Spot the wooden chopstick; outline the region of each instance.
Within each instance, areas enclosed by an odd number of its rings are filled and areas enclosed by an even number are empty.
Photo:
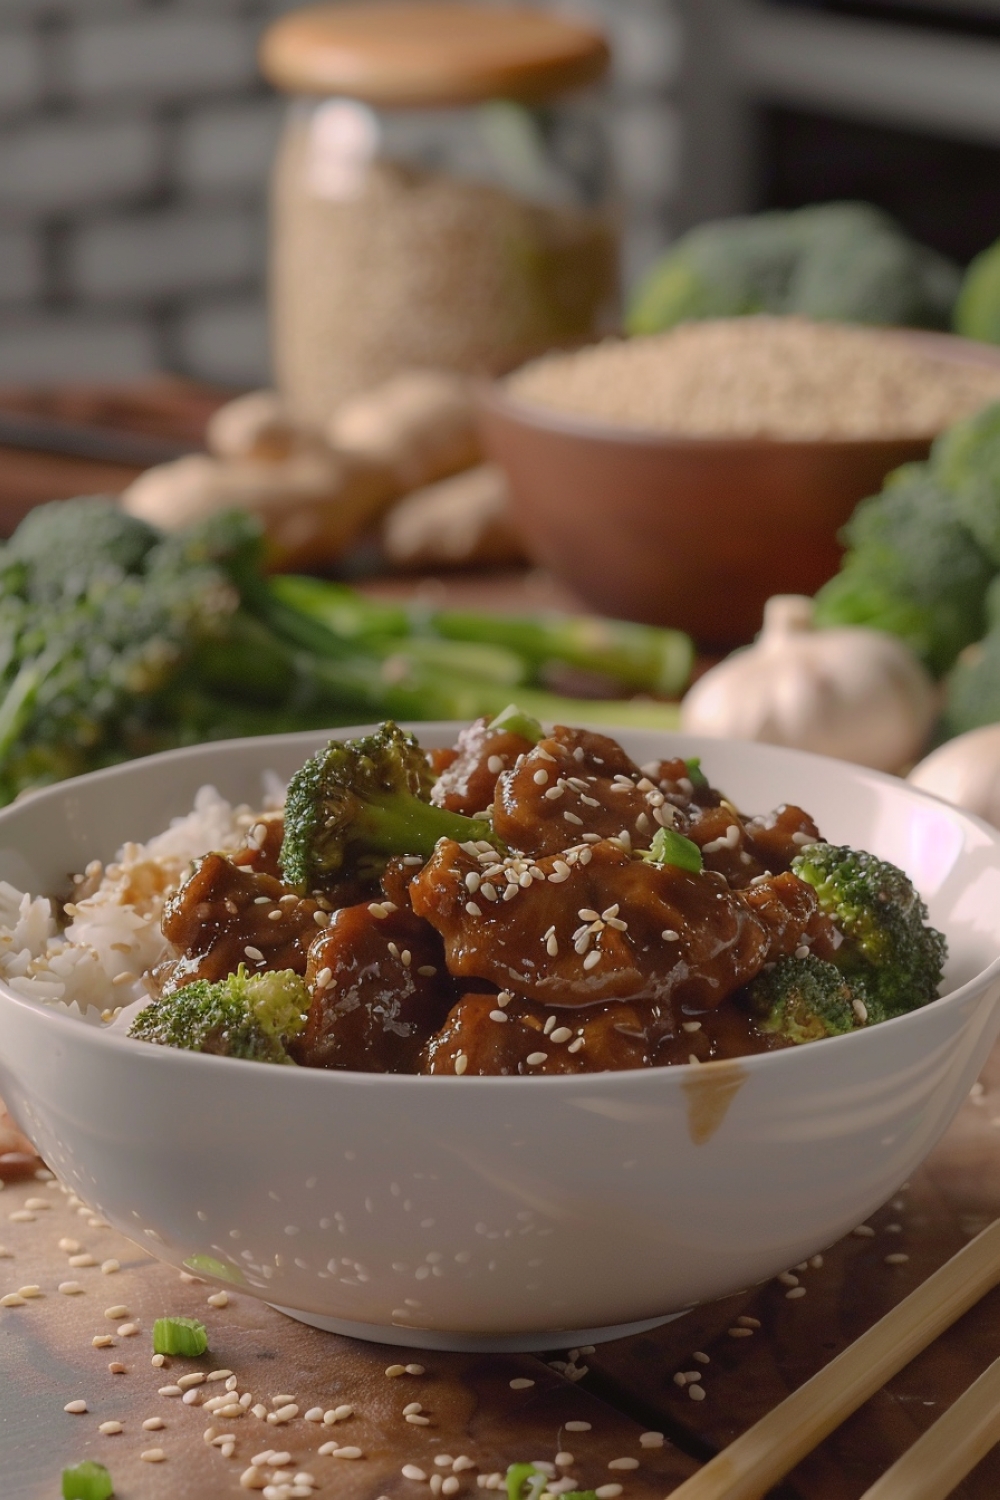
[[[758,1500],[839,1424],[1000,1281],[1000,1219],[989,1226],[843,1352],[670,1494],[670,1500]],[[889,1493],[912,1500],[912,1494],[901,1489]]]
[[[974,1466],[1000,1439],[1000,1362],[998,1358],[863,1496],[861,1500],[944,1500]]]

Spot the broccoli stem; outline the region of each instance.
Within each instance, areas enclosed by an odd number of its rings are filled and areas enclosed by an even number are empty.
[[[373,798],[366,802],[356,818],[353,834],[364,843],[366,854],[387,858],[400,853],[430,856],[440,838],[448,838],[460,843],[470,841],[486,841],[499,849],[503,847],[488,821],[449,811],[396,788],[384,802]]]
[[[688,680],[694,655],[690,638],[678,631],[584,615],[501,616],[466,610],[429,611],[415,605],[408,609],[367,599],[345,585],[294,575],[279,575],[268,582],[272,602],[296,617],[324,626],[341,642],[346,638],[383,650],[407,637],[436,637],[454,643],[502,648],[519,658],[536,678],[555,662],[605,675],[627,688],[669,696],[680,692]]]

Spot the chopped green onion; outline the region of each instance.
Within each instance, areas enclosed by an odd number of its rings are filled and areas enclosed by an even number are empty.
[[[547,1476],[532,1463],[512,1464],[507,1470],[506,1483],[508,1500],[537,1500],[546,1485]]]
[[[185,1267],[196,1273],[202,1273],[238,1285],[242,1285],[246,1282],[240,1269],[222,1262],[208,1255],[196,1254],[188,1258],[184,1262]]]
[[[516,704],[512,703],[491,721],[488,727],[490,733],[505,732],[516,734],[536,745],[546,734],[540,722],[520,709]]]
[[[195,1357],[204,1354],[209,1346],[206,1328],[199,1320],[185,1317],[165,1317],[155,1321],[153,1329],[153,1341],[154,1353]]]
[[[642,855],[649,862],[664,865],[669,865],[696,873],[701,871],[703,867],[702,851],[697,844],[670,828],[660,827],[654,836],[650,849]]]
[[[688,778],[695,787],[707,787],[709,783],[707,778],[701,768],[701,757],[696,757],[685,758],[685,765],[687,769]]]
[[[100,1463],[90,1460],[85,1460],[76,1466],[62,1470],[62,1492],[63,1500],[110,1500],[114,1493],[114,1486],[107,1468]]]

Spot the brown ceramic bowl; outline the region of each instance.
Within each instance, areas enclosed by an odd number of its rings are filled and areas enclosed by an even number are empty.
[[[723,650],[752,639],[760,627],[764,602],[774,593],[812,593],[837,570],[840,556],[836,535],[860,499],[878,491],[886,474],[898,465],[927,456],[931,438],[844,439],[801,441],[680,437],[608,425],[514,399],[500,382],[480,388],[481,431],[488,453],[509,475],[513,516],[533,557],[605,614],[685,629],[706,649]],[[900,332],[896,336],[923,343],[934,355],[1000,365],[1000,350],[939,334]]]

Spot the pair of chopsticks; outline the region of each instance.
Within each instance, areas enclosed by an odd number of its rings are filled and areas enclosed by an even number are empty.
[[[673,1492],[669,1500],[758,1500],[857,1408],[1000,1282],[1000,1219],[988,1227],[844,1351]],[[1000,1438],[1000,1359],[994,1362],[866,1493],[861,1500],[943,1500]]]

